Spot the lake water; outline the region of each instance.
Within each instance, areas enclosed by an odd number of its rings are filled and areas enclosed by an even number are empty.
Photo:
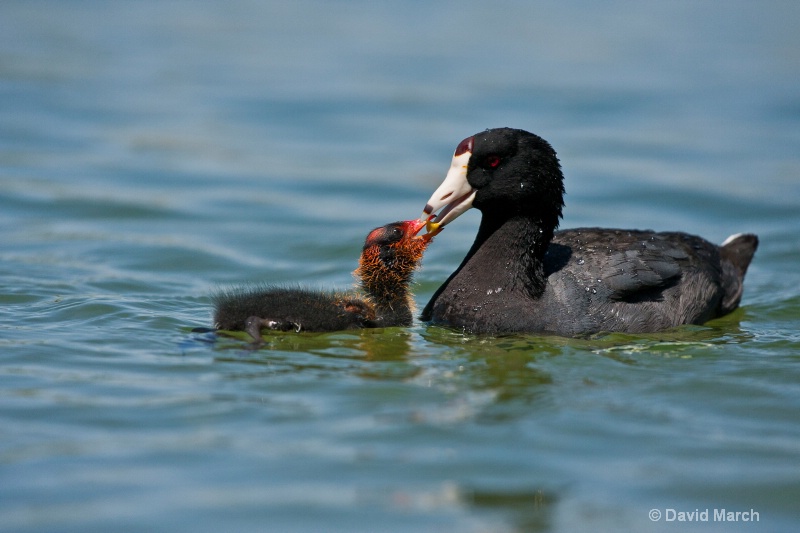
[[[4,531],[318,531],[511,532],[636,531],[794,531],[800,518],[800,11],[798,2],[437,2],[75,1],[4,0],[0,7],[0,525]],[[691,231],[719,243],[733,232],[756,232],[762,242],[747,278],[742,309],[709,324],[656,335],[604,335],[581,340],[527,336],[483,338],[417,323],[409,328],[313,335],[278,335],[256,352],[240,341],[191,331],[211,324],[210,293],[221,286],[256,281],[347,288],[366,232],[387,222],[416,217],[444,175],[457,142],[479,130],[499,126],[526,128],[550,140],[562,158],[568,194],[563,227],[594,225]],[[478,212],[464,215],[432,244],[417,279],[416,300],[421,308],[462,258],[477,230]],[[714,520],[719,509],[747,512],[750,523]],[[707,521],[678,523],[678,512],[707,511]]]

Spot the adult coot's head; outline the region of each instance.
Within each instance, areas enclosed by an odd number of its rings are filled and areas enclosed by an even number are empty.
[[[544,139],[523,130],[507,128],[487,130],[465,139],[456,148],[450,168],[444,181],[431,197],[424,209],[422,219],[428,221],[428,231],[434,233],[473,206],[483,212],[484,222],[500,223],[516,216],[530,217],[536,220],[540,228],[553,230],[557,227],[563,205],[563,177],[555,151]],[[439,215],[431,216],[441,209]]]

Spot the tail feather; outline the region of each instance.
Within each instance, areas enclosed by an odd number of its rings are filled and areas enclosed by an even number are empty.
[[[725,314],[735,309],[740,303],[743,290],[743,280],[758,246],[758,237],[753,234],[747,234],[739,233],[727,238],[720,247],[720,252],[723,277],[722,281],[725,292],[720,307],[720,314]]]

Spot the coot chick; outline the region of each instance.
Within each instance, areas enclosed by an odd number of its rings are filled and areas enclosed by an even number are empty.
[[[545,140],[526,131],[506,128],[488,130],[463,140],[456,149],[449,172],[424,209],[423,220],[429,220],[428,230],[446,225],[473,206],[483,213],[476,240],[459,267],[436,292],[421,314],[423,320],[479,333],[535,332],[571,336],[603,332],[653,332],[687,324],[698,324],[733,311],[741,300],[744,277],[759,242],[755,234],[733,234],[720,247],[694,235],[682,233],[590,228],[555,231],[562,213],[564,189],[563,177],[555,151]],[[431,215],[441,209],[433,221]]]
[[[260,343],[262,330],[323,332],[362,328],[400,326],[409,326],[412,322],[413,301],[409,288],[414,272],[433,234],[417,235],[426,222],[412,220],[392,223],[375,229],[366,237],[358,268],[354,272],[360,291],[331,292],[272,286],[243,287],[217,293],[213,298],[215,308],[214,317],[215,326],[218,330],[245,331],[256,341]]]

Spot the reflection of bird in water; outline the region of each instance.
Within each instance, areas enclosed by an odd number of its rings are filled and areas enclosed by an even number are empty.
[[[362,328],[408,326],[412,323],[413,300],[409,288],[413,275],[433,234],[416,236],[426,222],[413,220],[392,223],[375,229],[368,234],[359,261],[359,267],[354,271],[360,291],[330,292],[305,289],[269,286],[246,286],[220,292],[213,296],[215,326],[218,330],[245,331],[256,341],[261,341],[261,330],[322,332]]]

